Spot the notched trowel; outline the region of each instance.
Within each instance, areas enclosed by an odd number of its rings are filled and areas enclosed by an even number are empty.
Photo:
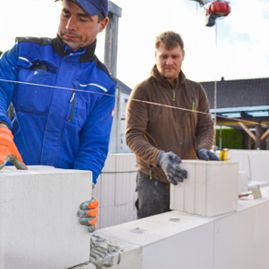
[[[251,194],[253,197],[253,199],[257,199],[262,198],[262,194],[261,192],[260,185],[256,184],[258,185],[254,185],[248,186],[249,191],[245,192],[239,194],[239,199],[250,196]]]

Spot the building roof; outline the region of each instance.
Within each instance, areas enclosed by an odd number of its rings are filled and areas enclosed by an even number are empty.
[[[254,106],[269,106],[269,78],[257,78],[255,79],[225,80],[224,79],[217,81],[201,82],[207,93],[209,100],[210,104],[210,108],[214,108],[214,93],[215,85],[216,83],[217,97],[217,108],[241,107]]]
[[[219,123],[230,126],[235,124],[238,120],[246,121],[246,124],[254,126],[258,124],[269,125],[269,78],[242,79],[236,80],[224,80],[223,78],[219,81],[215,81],[201,82],[208,96],[210,106],[210,110],[213,114],[217,113]],[[215,91],[216,93],[216,108],[215,105]],[[234,118],[234,122],[230,120]]]

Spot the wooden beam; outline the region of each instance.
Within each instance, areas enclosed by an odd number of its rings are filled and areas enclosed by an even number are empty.
[[[245,132],[255,141],[257,140],[257,139],[256,135],[251,132],[242,122],[238,122],[238,123]]]
[[[260,139],[261,141],[265,139],[269,136],[269,128],[261,135]]]

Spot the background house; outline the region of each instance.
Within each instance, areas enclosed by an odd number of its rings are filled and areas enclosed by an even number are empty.
[[[216,145],[218,145],[221,149],[225,143],[224,129],[221,127],[229,127],[231,131],[226,132],[226,140],[229,140],[228,133],[237,135],[233,135],[234,139],[238,139],[238,136],[242,137],[242,143],[238,140],[236,148],[255,149],[269,149],[269,143],[268,139],[269,133],[269,78],[260,78],[231,80],[226,80],[222,77],[220,81],[215,81],[201,82],[207,93],[209,100],[212,116],[217,118],[216,122],[217,130]]]

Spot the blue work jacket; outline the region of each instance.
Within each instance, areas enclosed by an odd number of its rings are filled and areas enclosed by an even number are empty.
[[[0,122],[4,122],[12,129],[15,142],[24,161],[28,165],[49,165],[59,168],[79,169],[92,171],[94,184],[102,169],[108,152],[109,140],[112,122],[112,114],[115,102],[115,82],[111,77],[103,64],[95,57],[95,50],[96,42],[90,46],[74,52],[58,38],[53,39],[43,38],[19,38],[13,48],[2,55],[0,59]],[[15,109],[11,120],[7,115],[7,110],[11,102]]]

